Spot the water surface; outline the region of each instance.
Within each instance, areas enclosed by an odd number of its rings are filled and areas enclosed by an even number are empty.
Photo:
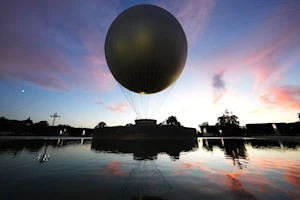
[[[194,142],[182,141],[147,141],[143,142],[131,141],[93,141],[89,139],[77,139],[69,140],[65,139],[45,140],[0,140],[0,177],[1,199],[103,199],[130,199],[134,196],[143,196],[147,195],[159,197],[163,199],[294,199],[300,199],[300,140],[293,141],[226,139],[200,139]]]

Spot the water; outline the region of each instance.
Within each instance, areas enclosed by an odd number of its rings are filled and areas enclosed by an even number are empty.
[[[200,139],[196,142],[171,141],[149,141],[141,143],[132,141],[96,142],[89,139],[65,140],[42,140],[0,140],[0,183],[1,199],[131,199],[135,196],[140,197],[147,195],[163,199],[296,199],[300,199],[300,141],[237,140],[231,139]]]

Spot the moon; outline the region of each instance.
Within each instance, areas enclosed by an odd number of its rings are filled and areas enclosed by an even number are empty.
[[[22,92],[23,93],[26,91],[23,89]]]

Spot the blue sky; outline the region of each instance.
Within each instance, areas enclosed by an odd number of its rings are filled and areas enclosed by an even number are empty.
[[[35,122],[48,119],[51,124],[50,115],[56,112],[61,116],[56,124],[69,124],[76,127],[94,127],[100,121],[104,121],[109,125],[124,125],[132,122],[137,117],[119,86],[112,76],[107,66],[104,54],[104,41],[110,24],[124,10],[132,6],[144,3],[158,5],[172,13],[182,25],[188,40],[188,58],[183,72],[154,117],[159,122],[174,114],[184,126],[196,127],[204,121],[214,125],[218,116],[228,109],[239,117],[241,124],[271,122],[291,122],[297,120],[297,112],[300,112],[300,34],[300,1],[282,0],[247,1],[235,0],[146,1],[108,1],[104,0],[74,1],[69,0],[63,1],[12,0],[3,2],[0,11],[0,115],[8,118],[23,119],[30,117]]]

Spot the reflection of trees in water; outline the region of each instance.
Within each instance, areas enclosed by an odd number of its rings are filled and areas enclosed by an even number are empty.
[[[71,146],[78,145],[82,145],[91,144],[91,140],[89,139],[77,138],[79,139],[63,139],[51,140],[50,142],[52,147],[55,148],[59,148]]]
[[[272,149],[276,149],[281,148],[280,142],[275,140],[257,140],[255,139],[250,141],[252,147],[254,148],[258,148],[265,149],[263,148]]]
[[[222,140],[220,139],[203,139],[203,145],[202,147],[207,150],[209,151],[213,151],[214,146],[215,147],[220,147],[218,148],[223,149],[223,147]]]
[[[10,140],[0,140],[0,154],[7,153],[12,153],[14,158],[25,148],[24,142],[21,140],[14,141]]]
[[[62,148],[75,145],[91,144],[91,140],[85,140],[80,138],[78,139],[71,140],[65,139],[45,140],[39,139],[35,139],[29,140],[25,139],[11,140],[0,140],[0,154],[5,153],[12,153],[14,157],[18,156],[20,152],[24,150],[28,151],[31,153],[36,153],[41,151],[44,146],[47,151],[48,146],[50,146],[53,148]]]
[[[272,149],[283,150],[298,151],[300,148],[300,141],[298,140],[258,140],[254,139],[256,140],[251,140],[251,144],[253,148],[264,149]]]
[[[245,147],[245,143],[244,140],[234,140],[228,139],[230,140],[225,139],[224,142],[224,152],[227,159],[231,159],[233,160],[233,164],[239,168],[242,169],[247,167],[248,159],[247,151]]]
[[[237,166],[241,169],[245,168],[247,167],[248,159],[247,151],[245,145],[245,141],[241,139],[203,139],[203,148],[209,151],[213,151],[216,146],[220,149],[224,151],[225,156],[227,159],[231,159],[233,160],[233,164]]]
[[[198,144],[196,140],[100,140],[94,139],[91,148],[97,152],[125,153],[129,154],[133,153],[134,160],[153,160],[157,159],[157,153],[166,153],[170,156],[173,161],[179,159],[180,153],[187,151],[191,151],[198,148]]]
[[[248,159],[247,150],[245,146],[246,142],[250,143],[253,148],[266,149],[274,149],[272,150],[283,148],[290,150],[294,150],[298,151],[300,147],[300,141],[285,141],[254,139],[249,140],[237,139],[204,139],[202,140],[203,146],[201,147],[205,149],[208,151],[212,151],[216,148],[218,148],[224,151],[225,156],[227,159],[231,159],[233,160],[233,164],[237,166],[241,169],[247,167]]]
[[[40,151],[43,147],[44,146],[46,141],[44,140],[29,140],[31,141],[26,141],[25,144],[25,149],[26,149],[30,152],[31,152],[35,153]]]
[[[300,148],[300,141],[282,141],[282,144],[284,148],[291,150],[298,150],[296,149]]]

